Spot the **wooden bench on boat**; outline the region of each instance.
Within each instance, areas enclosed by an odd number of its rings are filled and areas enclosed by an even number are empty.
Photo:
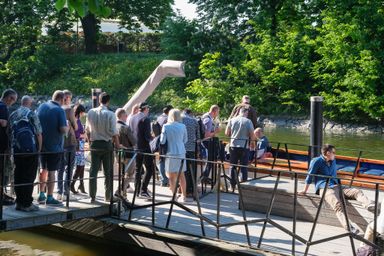
[[[260,212],[265,213],[269,206],[273,191],[276,179],[276,177],[268,177],[241,183],[241,186],[245,210]],[[294,180],[282,177],[280,180],[277,190],[271,214],[273,215],[293,218],[294,196]],[[321,197],[312,192],[304,196],[297,195],[297,219],[305,221],[313,222],[315,218],[317,210],[319,206]],[[358,202],[354,200],[347,200],[347,210],[349,218],[352,221],[364,231],[368,223],[373,221],[374,214],[368,211]],[[324,203],[320,212],[318,223],[341,227],[341,226],[332,208],[324,201]],[[304,185],[300,182],[298,186],[298,190],[299,192]],[[315,190],[313,184],[309,191]]]

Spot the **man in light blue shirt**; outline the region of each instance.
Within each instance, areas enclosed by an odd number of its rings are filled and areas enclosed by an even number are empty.
[[[305,195],[313,180],[315,183],[316,192],[320,190],[320,194],[321,194],[326,185],[327,177],[318,177],[312,175],[323,175],[332,177],[329,181],[324,200],[332,207],[335,212],[337,217],[343,228],[348,229],[340,198],[340,194],[337,176],[335,154],[335,148],[333,145],[325,144],[322,148],[322,155],[312,159],[308,172],[310,175],[306,177],[304,189],[298,195]],[[374,210],[374,203],[367,198],[361,190],[354,188],[342,187],[342,192],[347,199],[353,199],[359,201],[367,210],[372,211]],[[352,223],[350,226],[352,232],[357,234],[359,231]]]

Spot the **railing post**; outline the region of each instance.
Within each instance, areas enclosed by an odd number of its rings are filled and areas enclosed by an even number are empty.
[[[152,173],[152,207],[151,205],[152,211],[152,226],[155,226],[155,199],[156,177],[156,170],[155,172],[156,161],[155,156],[152,155],[147,157],[150,157],[153,164],[152,163],[153,168]],[[160,152],[159,153],[160,155]],[[164,160],[165,162],[165,159]]]
[[[0,175],[0,182],[1,186],[0,193],[0,220],[3,220],[3,209],[4,187],[4,175],[5,169],[6,155],[4,152],[2,156],[0,156],[2,159],[3,160],[1,164],[2,166],[2,171]]]
[[[175,203],[176,196],[177,190],[179,184],[179,180],[183,167],[183,166],[185,159],[183,159],[182,158],[181,163],[177,177],[175,187],[173,191],[172,190],[173,194],[172,197],[171,204],[169,212],[166,223],[166,230],[167,228],[168,230],[171,217],[173,211],[173,207]]]
[[[294,193],[293,210],[293,221],[292,234],[293,232],[294,236],[292,236],[292,252],[291,250],[292,255],[295,255],[295,246],[296,238],[295,240],[296,230],[297,210],[297,201],[298,179],[298,175],[295,171],[294,178]]]
[[[118,159],[118,194],[121,198],[122,195],[121,194],[124,189],[124,175],[122,175],[123,169],[121,168],[122,166],[121,161],[122,163],[122,156],[121,158],[122,153],[125,154],[125,151],[123,150],[119,150],[117,151]],[[118,207],[118,216],[120,219],[121,215],[121,202],[119,202]]]
[[[311,124],[310,143],[311,147],[312,145],[311,158],[312,158],[316,157],[320,155],[320,149],[322,145],[323,139],[323,97],[319,96],[312,96],[310,99],[311,105],[310,126]]]
[[[68,152],[64,152],[64,154],[67,154],[67,174],[62,176],[65,177],[66,175],[67,179],[65,181],[67,189],[66,202],[66,207],[69,208],[70,194],[70,184],[72,180],[71,159],[72,155],[71,154],[72,152],[70,151],[66,151]],[[62,183],[62,181],[58,181],[60,182],[61,185]],[[65,186],[63,187],[65,188]],[[64,190],[65,193],[65,189]],[[65,169],[64,170],[65,172]]]
[[[305,251],[304,255],[307,255],[309,250],[309,248],[311,245],[312,240],[317,223],[324,200],[326,192],[328,188],[329,180],[331,179],[327,178],[325,186],[323,190],[322,196],[320,200],[320,201],[313,224],[308,241],[307,242]]]
[[[373,243],[377,245],[377,223],[378,209],[379,191],[379,185],[377,182],[375,185],[375,201],[374,218],[374,230]]]
[[[351,246],[352,252],[354,256],[356,255],[356,252],[354,243],[353,238],[351,235],[351,228],[350,224],[347,210],[346,205],[345,197],[343,191],[340,180],[338,186],[339,192],[339,196],[341,200],[342,206],[342,207],[344,214],[347,226],[347,229],[349,233],[349,235]]]

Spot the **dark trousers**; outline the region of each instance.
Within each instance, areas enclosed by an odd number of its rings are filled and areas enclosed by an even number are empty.
[[[206,148],[208,152],[208,161],[216,161],[217,159],[218,142],[218,138],[211,138],[210,140],[204,141],[203,142],[203,143]],[[207,164],[203,173],[202,176],[206,177],[210,177],[209,176],[214,165],[213,163],[207,163]]]
[[[37,174],[38,162],[38,155],[30,155],[28,156],[15,156],[14,158],[15,168],[14,179],[16,199],[16,203],[21,206],[26,207],[31,206],[33,199],[32,195],[33,191],[33,183],[35,180]],[[17,186],[20,184],[29,184],[27,185]]]
[[[246,166],[248,165],[248,149],[244,148],[236,147],[230,147],[230,163],[233,164],[238,164]],[[231,185],[236,185],[236,181],[238,173],[237,172],[237,167],[232,165],[231,170]],[[246,181],[248,177],[248,172],[247,167],[241,167],[242,179],[242,181]]]
[[[187,193],[193,193],[193,189],[192,174],[194,178],[195,177],[196,171],[195,165],[195,161],[190,160],[186,160],[186,170],[184,174],[185,176],[186,181]],[[195,159],[195,152],[191,151],[187,151],[186,154],[186,158],[193,159]]]
[[[100,169],[102,163],[103,166],[104,176],[105,198],[106,202],[110,200],[112,193],[112,187],[113,165],[113,144],[109,141],[103,141],[93,141],[91,145],[91,156],[90,179],[89,184],[90,194],[91,198],[95,198],[97,189],[97,174]]]
[[[65,152],[64,151],[63,157],[60,168],[58,171],[57,184],[58,182],[58,193],[61,194],[65,193],[65,195],[68,195],[68,185],[72,177],[72,175],[75,163],[75,156],[76,148],[77,147],[73,146],[72,147],[68,147],[64,148]],[[64,178],[64,174],[65,172],[65,176]]]
[[[155,160],[153,156],[140,154],[140,152],[147,153],[151,153],[150,150],[139,150],[139,151],[136,158],[136,165],[135,182],[135,186],[137,193],[140,193],[140,191],[147,191],[149,182],[153,174],[154,168],[154,160]],[[143,169],[142,167],[144,163],[146,171],[144,177],[143,182],[141,182],[141,178]]]

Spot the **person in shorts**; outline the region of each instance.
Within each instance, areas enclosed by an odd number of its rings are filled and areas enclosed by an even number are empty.
[[[63,155],[64,135],[67,134],[68,130],[65,112],[62,108],[65,96],[63,91],[58,90],[53,93],[52,100],[42,104],[38,109],[37,112],[42,128],[43,142],[40,161],[41,168],[40,177],[40,193],[38,199],[39,204],[56,205],[60,205],[63,203],[53,198],[53,192],[55,184],[55,179],[56,171],[60,168]],[[47,187],[47,196],[44,195]]]

